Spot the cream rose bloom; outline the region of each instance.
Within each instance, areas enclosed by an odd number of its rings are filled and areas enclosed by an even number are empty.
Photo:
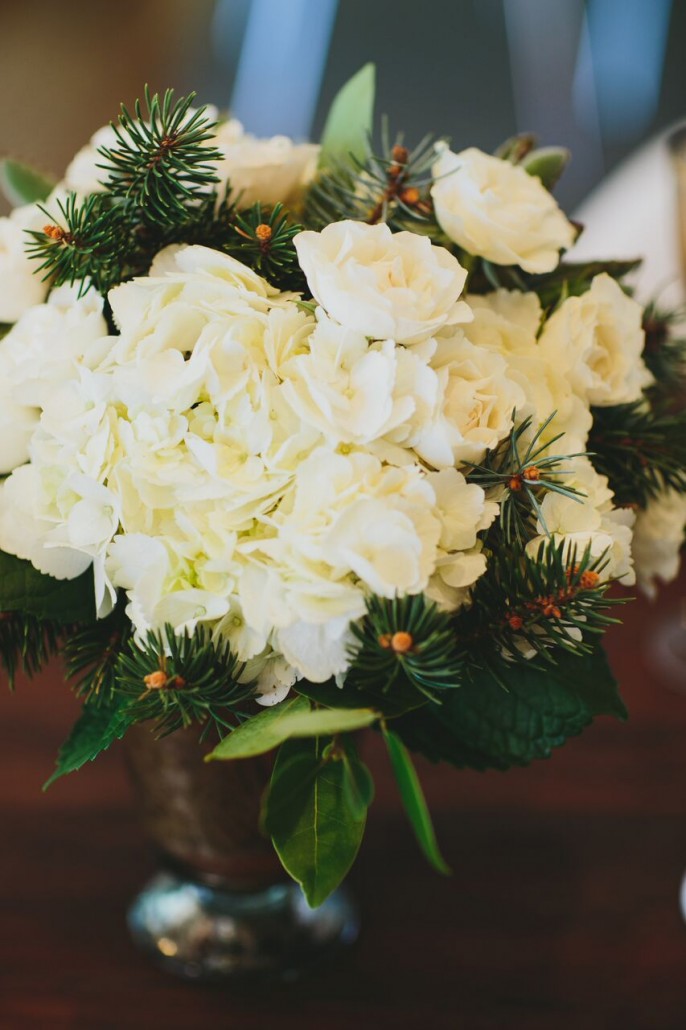
[[[294,241],[300,263],[313,296],[330,317],[344,327],[376,340],[393,339],[396,343],[415,344],[429,338],[440,330],[471,319],[470,308],[459,299],[466,280],[466,272],[446,249],[432,244],[428,238],[408,232],[392,233],[386,224],[370,225],[353,221],[341,221],[328,226],[320,232],[305,231],[296,236]]]
[[[218,125],[216,136],[210,142],[222,152],[224,158],[215,165],[220,189],[228,182],[231,188],[231,196],[243,208],[258,202],[269,206],[279,202],[290,205],[297,201],[301,192],[315,175],[320,147],[310,143],[296,144],[286,136],[276,136],[266,139],[259,139],[245,132],[240,122],[233,118]]]
[[[686,537],[686,496],[671,490],[666,490],[656,498],[651,500],[644,510],[639,511],[635,524],[632,548],[638,585],[651,598],[656,597],[658,582],[667,583],[675,579],[681,564],[680,551]]]
[[[546,322],[540,337],[541,351],[549,362],[565,375],[576,394],[592,405],[605,406],[627,403],[640,399],[643,390],[654,381],[643,361],[644,333],[642,326],[642,308],[637,302],[627,296],[615,280],[604,272],[594,277],[590,290],[581,295],[567,298]]]
[[[26,247],[30,239],[25,230],[42,228],[47,219],[35,204],[15,208],[8,217],[0,217],[0,323],[14,323],[34,305],[39,304],[46,298],[49,283],[42,281],[42,273],[37,273],[38,263],[27,256]]]
[[[552,271],[559,262],[559,251],[570,247],[575,240],[575,230],[559,208],[555,200],[537,177],[531,176],[522,168],[473,148],[455,154],[444,144],[438,146],[438,156],[431,170],[435,181],[431,191],[437,220],[444,231],[453,241],[471,253],[500,265],[518,265],[528,272],[541,273]]]
[[[439,379],[439,399],[432,418],[419,433],[413,447],[421,458],[438,470],[465,462],[478,462],[509,433],[513,425],[513,412],[523,409],[526,401],[523,389],[508,373],[507,363],[501,355],[472,343],[459,331],[454,337],[439,338],[431,364]]]

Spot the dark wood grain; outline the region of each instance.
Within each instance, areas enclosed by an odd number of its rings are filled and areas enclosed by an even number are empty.
[[[678,888],[686,863],[686,697],[661,675],[649,650],[686,589],[675,584],[654,609],[641,601],[626,611],[626,626],[610,639],[610,651],[632,716],[626,726],[604,718],[546,762],[508,773],[475,774],[421,764],[421,773],[435,816],[437,834],[455,875],[447,881],[426,868],[410,835],[376,741],[367,745],[379,786],[367,836],[352,878],[364,912],[364,934],[356,949],[337,964],[298,984],[258,994],[186,985],[152,969],[131,947],[123,924],[126,905],[153,867],[136,821],[120,748],[42,794],[40,789],[76,709],[56,670],[0,699],[0,801],[2,836],[0,851],[0,1030],[236,1027],[242,1030],[371,1027],[445,1028],[469,1030],[681,1030],[686,1024],[686,930],[678,910]]]

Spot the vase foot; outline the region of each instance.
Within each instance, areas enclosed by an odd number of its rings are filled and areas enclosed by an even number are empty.
[[[256,892],[237,892],[187,879],[173,873],[161,872],[153,877],[134,901],[128,912],[128,924],[135,944],[166,970],[187,979],[206,981],[210,980],[295,979],[303,969],[356,940],[359,929],[357,910],[347,891],[341,887],[318,909],[310,909],[297,883],[281,883]]]

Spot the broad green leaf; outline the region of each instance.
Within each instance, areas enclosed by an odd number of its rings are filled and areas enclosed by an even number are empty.
[[[502,673],[507,690],[486,669],[457,690],[444,694],[442,706],[431,704],[394,722],[394,729],[411,749],[419,751],[435,761],[444,760],[461,767],[506,769],[513,765],[526,765],[535,759],[546,758],[570,737],[579,734],[596,716],[605,714],[624,719],[627,713],[601,647],[588,657],[561,656],[558,664],[544,670],[521,662],[511,666]]]
[[[226,760],[252,757],[269,751],[279,746],[290,735],[283,728],[284,721],[291,715],[309,711],[310,705],[306,698],[295,696],[279,704],[269,708],[250,718],[229,733],[205,759],[207,761],[218,759]]]
[[[95,619],[95,597],[92,570],[88,570],[74,580],[63,580],[41,573],[29,562],[0,551],[0,611],[23,611],[44,619],[53,619],[63,624],[78,622],[89,622]]]
[[[451,871],[442,856],[438,847],[433,826],[421,785],[409,754],[401,740],[394,732],[385,729],[383,733],[396,779],[406,811],[420,846],[430,864],[439,872],[449,875]]]
[[[79,769],[88,762],[93,760],[116,740],[122,737],[131,723],[131,717],[118,700],[109,704],[85,704],[80,717],[59,752],[54,772],[44,785],[43,791],[62,776]]]
[[[343,750],[342,761],[345,766],[345,777],[343,781],[343,793],[345,802],[352,815],[359,819],[364,818],[368,809],[374,799],[374,783],[372,775],[365,763],[360,759],[353,739],[346,736],[343,740]]]
[[[46,200],[56,183],[27,165],[11,159],[3,159],[0,163],[0,189],[10,204],[16,207]]]
[[[379,714],[369,709],[326,709],[312,710],[306,698],[296,697],[257,715],[243,723],[222,740],[205,760],[247,758],[271,750],[292,737],[311,737],[358,730],[369,726],[379,718]]]
[[[522,162],[522,166],[530,175],[538,177],[548,190],[552,190],[564,171],[571,157],[570,151],[565,147],[550,146],[536,149],[530,152]]]
[[[346,801],[344,784],[349,774],[347,764],[340,760],[324,761],[322,757],[326,742],[319,738],[292,739],[283,744],[277,756],[265,804],[263,821],[285,870],[300,884],[311,908],[320,905],[343,880],[355,858],[364,832],[365,818],[351,812]]]
[[[343,86],[334,99],[328,114],[322,136],[319,167],[324,170],[339,161],[348,159],[350,155],[361,160],[367,152],[367,141],[373,126],[373,113],[375,90],[375,66],[371,62],[364,66]]]
[[[286,739],[293,737],[303,737],[320,736],[338,733],[350,732],[362,729],[371,725],[379,719],[379,713],[368,708],[362,708],[352,709],[342,708],[340,709],[323,709],[291,711],[284,719],[282,725],[287,735]]]

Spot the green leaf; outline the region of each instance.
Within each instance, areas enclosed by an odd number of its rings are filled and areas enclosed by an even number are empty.
[[[92,569],[88,570],[74,580],[63,580],[41,573],[29,562],[0,551],[0,611],[21,611],[45,619],[53,619],[63,624],[75,622],[91,622],[96,618]]]
[[[287,701],[266,710],[247,720],[228,734],[206,758],[206,760],[248,758],[271,750],[292,737],[310,737],[357,730],[369,726],[379,718],[379,714],[369,709],[312,709],[305,697],[295,697]]]
[[[523,168],[531,175],[538,177],[548,190],[552,190],[564,171],[571,157],[570,151],[565,147],[550,146],[535,149],[529,153],[522,163]]]
[[[346,800],[345,782],[349,777],[349,764],[340,760],[324,760],[325,741],[320,738],[292,739],[283,744],[277,756],[265,805],[263,822],[285,869],[300,885],[311,908],[318,906],[335,890],[347,873],[355,858],[364,833],[365,817],[351,811]]]
[[[409,754],[401,740],[394,732],[384,728],[383,734],[404,805],[418,842],[428,861],[439,872],[449,875],[451,871],[442,856],[438,847],[433,826],[424,795],[415,769]]]
[[[353,738],[344,737],[342,742],[343,748],[342,761],[345,766],[345,776],[343,782],[343,793],[345,804],[352,815],[358,819],[363,819],[374,798],[374,780],[366,764],[360,760]]]
[[[20,206],[45,200],[54,187],[55,182],[25,164],[9,159],[5,159],[0,162],[0,188],[6,198],[12,206]]]
[[[598,649],[589,656],[560,655],[558,664],[543,669],[522,663],[501,667],[499,671],[505,686],[488,670],[472,673],[471,681],[449,695],[440,706],[431,704],[394,722],[394,729],[411,749],[419,751],[435,761],[448,761],[459,767],[506,769],[513,765],[526,765],[535,759],[546,758],[570,737],[579,734],[597,715],[606,714],[625,719],[627,714],[602,649]]]
[[[372,129],[375,88],[375,65],[368,62],[341,89],[334,99],[328,114],[322,136],[319,163],[320,169],[326,169],[342,160],[346,162],[351,155],[361,161],[367,152],[367,141]]]
[[[127,708],[118,699],[109,704],[84,705],[81,716],[74,726],[69,736],[59,751],[55,770],[43,787],[44,791],[61,776],[79,769],[88,762],[93,760],[116,740],[122,737],[133,720]]]

